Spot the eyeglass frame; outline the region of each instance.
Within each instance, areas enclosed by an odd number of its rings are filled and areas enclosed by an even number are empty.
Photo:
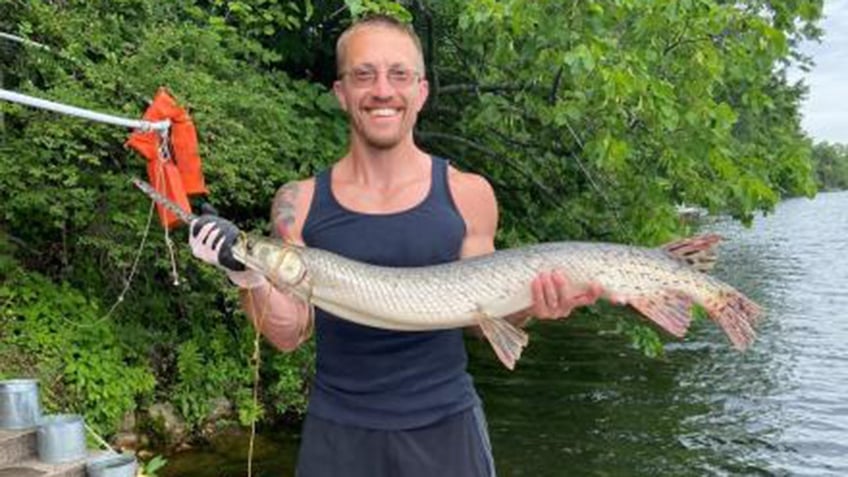
[[[378,68],[371,66],[361,66],[339,72],[338,79],[342,80],[346,77],[350,77],[352,85],[356,88],[369,88],[375,85],[379,76],[379,72]],[[388,81],[394,88],[400,89],[410,87],[416,80],[420,81],[423,76],[421,72],[414,68],[393,66],[384,72]],[[393,79],[392,74],[402,73],[410,75],[410,79],[399,82],[397,78]],[[367,80],[357,79],[356,73],[367,73],[371,76]]]

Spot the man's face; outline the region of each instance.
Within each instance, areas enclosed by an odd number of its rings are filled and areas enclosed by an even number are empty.
[[[400,31],[381,27],[363,27],[355,32],[347,39],[344,60],[339,78],[333,86],[341,106],[349,115],[353,132],[366,145],[380,149],[390,149],[411,135],[418,114],[427,98],[428,86],[422,76],[420,55],[412,39]]]

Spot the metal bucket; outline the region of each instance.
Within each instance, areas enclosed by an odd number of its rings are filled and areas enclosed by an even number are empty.
[[[92,459],[87,462],[86,469],[88,477],[135,477],[137,470],[137,463],[134,455],[126,453],[127,454],[112,454]]]
[[[81,416],[60,414],[46,416],[42,418],[37,429],[38,455],[40,461],[51,464],[56,464],[80,460],[87,456],[84,424]]]
[[[35,427],[41,417],[41,411],[38,392],[38,381],[31,379],[15,379],[11,380],[0,381],[0,429],[23,429]]]

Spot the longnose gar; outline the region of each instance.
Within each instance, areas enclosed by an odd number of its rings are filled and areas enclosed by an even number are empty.
[[[575,242],[555,242],[497,251],[491,254],[433,266],[402,268],[376,266],[354,261],[321,249],[297,246],[266,237],[242,235],[233,246],[233,256],[247,267],[260,272],[278,289],[286,290],[316,306],[345,319],[367,326],[400,331],[422,331],[478,325],[505,366],[512,370],[528,340],[527,334],[504,318],[529,308],[532,303],[530,283],[541,271],[562,270],[576,286],[597,282],[601,285],[607,298],[614,297],[618,303],[629,305],[673,336],[683,338],[689,326],[691,306],[695,303],[703,307],[711,319],[719,325],[737,349],[744,350],[755,338],[754,326],[762,313],[760,307],[733,287],[704,273],[715,260],[713,250],[721,237],[710,234],[686,239],[658,248],[649,248],[603,243]],[[165,198],[151,190],[147,193],[162,205],[171,208]],[[180,211],[177,215],[189,220],[193,218],[173,205]]]

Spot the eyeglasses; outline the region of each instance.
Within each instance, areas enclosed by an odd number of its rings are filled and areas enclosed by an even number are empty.
[[[355,88],[366,88],[371,87],[376,84],[379,73],[378,70],[372,67],[357,67],[350,70],[341,72],[338,77],[341,79],[347,77]],[[420,78],[420,73],[411,69],[399,67],[392,67],[386,73],[387,80],[392,87],[400,89],[408,87]]]

